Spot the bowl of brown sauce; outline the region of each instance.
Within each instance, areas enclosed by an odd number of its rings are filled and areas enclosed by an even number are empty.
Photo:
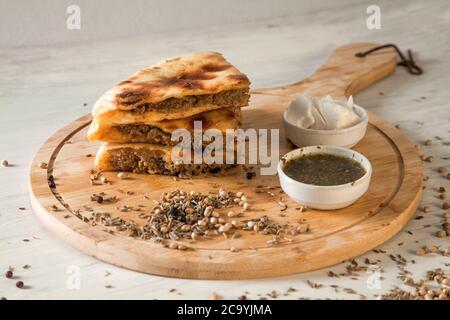
[[[343,208],[352,204],[362,196],[367,190],[369,186],[372,170],[371,164],[367,158],[358,152],[346,148],[331,146],[310,146],[293,150],[282,157],[278,165],[278,173],[281,187],[285,193],[298,203],[311,208],[323,210],[331,210]]]

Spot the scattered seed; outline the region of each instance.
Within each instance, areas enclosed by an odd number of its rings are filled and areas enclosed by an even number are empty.
[[[450,204],[448,202],[444,202],[442,206],[443,209],[446,210],[450,208]]]
[[[211,295],[211,300],[221,300],[222,298],[222,296],[215,292]]]
[[[40,162],[38,165],[39,168],[43,169],[47,169],[48,166],[47,163],[43,162]]]
[[[434,161],[434,157],[433,156],[429,156],[425,158],[426,163],[427,162],[431,162],[430,163]]]
[[[91,201],[94,201],[100,204],[105,203],[113,203],[119,200],[118,199],[116,196],[109,196],[104,193],[99,193],[101,194],[95,194],[91,195]]]
[[[218,231],[222,233],[228,232],[231,228],[233,226],[229,223],[228,223],[224,225],[219,227]]]
[[[150,212],[141,218],[148,220],[145,225],[139,226],[131,220],[127,221],[119,217],[112,218],[109,213],[91,211],[91,219],[78,213],[74,215],[91,224],[100,223],[106,227],[115,228],[115,230],[107,229],[108,232],[126,232],[128,236],[135,237],[160,243],[167,248],[182,250],[195,250],[184,245],[178,245],[179,241],[207,240],[219,235],[236,238],[240,236],[239,231],[256,231],[264,235],[273,235],[272,244],[292,240],[284,237],[297,227],[297,225],[273,223],[265,216],[242,221],[233,220],[229,223],[225,219],[226,214],[219,210],[236,206],[235,199],[237,194],[222,190],[215,194],[211,193],[205,194],[197,192],[185,192],[179,189],[174,191],[161,193],[159,200],[153,200],[154,205]],[[102,203],[119,200],[115,197],[111,197],[102,192],[91,195],[91,200]],[[127,211],[135,211],[133,207],[125,206]],[[234,213],[230,216],[241,216],[243,213]],[[125,208],[124,205],[115,209]],[[226,234],[233,229],[232,234]]]
[[[128,174],[125,172],[119,172],[117,175],[118,178],[121,179],[126,179],[128,178]]]
[[[191,230],[191,226],[189,225],[184,225],[181,227],[181,231],[186,232]]]
[[[3,167],[8,167],[9,166],[9,162],[6,160],[2,160],[1,165]]]
[[[432,145],[432,140],[431,139],[427,139],[426,141],[425,139],[425,145],[429,146]]]
[[[23,289],[24,285],[23,281],[17,281],[16,283],[16,287],[21,289],[22,287]]]
[[[228,217],[235,217],[239,216],[239,213],[237,213],[233,211],[229,211],[227,214]]]
[[[13,278],[13,272],[12,270],[8,270],[5,274],[5,277],[9,279]]]
[[[424,249],[419,249],[416,251],[416,255],[420,256],[424,256],[426,253]]]
[[[445,187],[441,186],[441,188],[440,186],[438,190],[439,192],[440,193],[445,193],[446,191]]]
[[[256,177],[256,172],[246,172],[246,179],[249,180],[254,179],[252,178]]]
[[[288,208],[287,204],[280,200],[277,201],[277,202],[281,207],[280,211],[284,211]]]
[[[178,248],[178,244],[177,244],[173,242],[174,243],[170,243],[169,248],[173,249],[177,249]]]
[[[446,233],[444,230],[440,230],[436,232],[436,236],[439,238],[443,238],[446,237],[447,234]]]
[[[428,206],[424,206],[422,210],[423,212],[427,213],[431,211],[431,208]]]
[[[438,170],[439,173],[446,173],[447,172],[447,168],[445,167],[439,167]]]

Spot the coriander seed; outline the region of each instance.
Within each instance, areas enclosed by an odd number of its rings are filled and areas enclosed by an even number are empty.
[[[170,242],[169,248],[173,249],[177,249],[178,247],[178,245],[176,243],[172,242],[171,244]]]
[[[220,216],[221,215],[217,212],[212,212],[212,216],[216,218],[219,218]]]
[[[43,162],[40,162],[38,165],[39,168],[43,169],[47,169],[48,166],[47,163]]]
[[[447,237],[446,236],[446,232],[444,230],[440,230],[436,232],[436,237],[441,238]]]
[[[213,207],[211,206],[209,206],[205,208],[204,212],[204,216],[206,217],[210,217],[213,211]]]
[[[236,217],[237,215],[235,212],[231,211],[230,210],[227,214],[228,217]]]
[[[16,283],[16,287],[21,289],[22,287],[23,289],[24,285],[23,281],[17,281]]]
[[[128,174],[125,172],[119,172],[117,175],[118,178],[121,179],[126,179],[128,178]]]
[[[424,249],[419,249],[416,251],[416,255],[420,256],[424,256],[426,253]]]
[[[214,292],[211,297],[211,300],[221,300],[222,298],[222,296],[215,292]]]
[[[12,270],[8,270],[5,274],[5,277],[9,279],[13,278],[13,274]]]
[[[186,232],[191,230],[191,226],[186,224],[186,225],[181,226],[181,231]]]
[[[3,167],[8,167],[9,166],[9,162],[6,160],[2,160],[1,165]]]

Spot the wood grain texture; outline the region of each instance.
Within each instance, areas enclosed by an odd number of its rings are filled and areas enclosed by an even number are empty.
[[[330,212],[308,210],[299,214],[296,205],[277,189],[275,197],[255,192],[256,185],[278,186],[278,176],[259,176],[248,182],[241,168],[235,168],[223,176],[174,181],[170,176],[133,175],[131,179],[118,181],[113,173],[105,173],[112,185],[91,186],[88,179],[89,172],[93,167],[93,158],[85,155],[94,154],[99,145],[87,143],[85,136],[90,116],[82,117],[55,133],[39,150],[31,166],[30,173],[31,201],[37,215],[46,226],[76,248],[88,254],[115,265],[139,271],[173,277],[204,279],[242,279],[277,276],[307,271],[329,266],[364,253],[392,237],[406,224],[418,205],[422,188],[423,167],[415,149],[407,137],[380,117],[370,113],[370,123],[365,137],[355,148],[371,161],[373,168],[372,182],[367,193],[351,207]],[[216,238],[207,241],[187,242],[195,250],[185,252],[168,249],[160,245],[108,232],[101,226],[92,226],[70,215],[88,206],[97,211],[107,212],[143,224],[133,212],[122,213],[114,208],[122,204],[152,206],[150,199],[158,199],[161,192],[178,188],[188,191],[193,189],[204,192],[217,191],[219,187],[232,191],[244,191],[248,196],[253,208],[243,218],[258,217],[266,213],[272,220],[282,223],[294,223],[304,218],[311,227],[311,232],[292,237],[292,241],[275,246],[266,245],[271,236],[242,232],[242,237],[235,239]],[[306,79],[293,85],[269,89],[253,90],[250,107],[243,110],[243,128],[280,128],[280,155],[288,152],[292,147],[285,139],[281,123],[281,114],[296,93],[319,94],[331,94],[337,97],[347,96],[389,74],[395,69],[395,54],[390,49],[362,59],[354,57],[354,53],[372,47],[374,44],[351,44],[337,49],[315,73]],[[92,204],[90,194],[101,192],[119,196],[119,202],[112,204]],[[280,196],[289,205],[284,217],[280,215],[280,208],[276,201]],[[56,188],[50,190],[47,180],[49,175],[55,176]],[[37,164],[42,161],[50,163],[47,170],[38,169]],[[55,212],[50,209],[54,204],[67,209]],[[118,190],[134,191],[134,195],[125,195]],[[238,252],[229,252],[231,246],[238,248]]]
[[[446,267],[449,258],[439,255],[416,256],[415,251],[424,245],[448,247],[448,239],[435,237],[443,220],[442,200],[436,196],[436,187],[450,188],[449,181],[436,169],[441,166],[449,168],[449,117],[450,111],[448,83],[450,68],[447,57],[450,46],[450,2],[438,0],[433,7],[429,3],[400,0],[395,2],[382,0],[382,29],[369,31],[365,26],[366,8],[373,2],[349,1],[320,1],[324,6],[311,11],[299,9],[285,16],[272,16],[238,25],[234,21],[211,28],[157,32],[106,41],[80,42],[69,46],[23,47],[1,49],[0,99],[2,111],[0,118],[0,142],[1,158],[9,161],[13,166],[0,169],[0,270],[6,271],[9,265],[15,267],[17,275],[32,288],[19,291],[9,279],[0,277],[0,296],[15,299],[209,299],[214,291],[227,299],[236,299],[244,293],[250,300],[265,297],[274,289],[279,295],[278,299],[355,299],[359,296],[332,287],[350,288],[370,299],[395,287],[403,287],[398,268],[388,255],[400,255],[408,261],[407,268],[416,280],[426,276],[426,271]],[[31,160],[44,141],[61,127],[86,114],[99,96],[119,79],[125,78],[134,72],[166,57],[189,51],[215,50],[222,53],[251,78],[254,88],[274,87],[295,82],[313,73],[335,47],[354,41],[396,42],[402,50],[412,49],[417,62],[426,72],[415,78],[399,67],[393,75],[382,80],[355,95],[355,102],[392,123],[400,125],[400,130],[422,148],[421,153],[435,158],[432,163],[424,162],[426,180],[421,203],[433,209],[425,215],[419,208],[414,215],[423,219],[411,219],[401,232],[377,248],[388,254],[369,251],[355,259],[362,266],[366,258],[377,262],[382,271],[379,288],[368,287],[366,282],[374,273],[360,272],[356,281],[349,276],[327,277],[328,272],[343,273],[348,263],[340,263],[332,267],[290,276],[259,280],[214,281],[192,280],[155,276],[119,268],[84,254],[62,241],[41,224],[29,204],[28,175]],[[74,266],[81,272],[81,286],[78,290],[66,287]],[[311,289],[305,280],[323,284],[321,289]],[[427,139],[433,139],[433,145],[422,144]],[[285,295],[290,286],[298,290]],[[21,270],[24,264],[31,265],[29,269]]]

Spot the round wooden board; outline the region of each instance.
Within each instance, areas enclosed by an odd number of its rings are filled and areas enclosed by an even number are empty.
[[[86,132],[91,119],[89,114],[64,127],[47,140],[37,153],[30,169],[30,189],[32,205],[37,215],[47,227],[73,246],[90,255],[115,265],[143,272],[173,277],[203,279],[244,279],[285,275],[308,271],[332,265],[361,254],[379,245],[397,233],[411,217],[418,205],[422,188],[423,167],[415,148],[406,136],[380,117],[370,113],[370,121],[365,138],[353,148],[364,154],[373,164],[373,176],[368,192],[352,206],[334,211],[299,210],[299,205],[291,201],[279,188],[278,176],[261,176],[258,169],[256,178],[247,181],[244,170],[239,167],[228,170],[224,176],[195,177],[189,180],[178,180],[165,176],[131,174],[131,179],[119,180],[113,172],[103,173],[112,183],[92,186],[88,178],[95,159],[86,155],[94,155],[100,144],[86,142]],[[240,237],[235,239],[218,236],[208,240],[185,241],[186,245],[194,250],[183,251],[166,248],[162,245],[132,237],[101,225],[92,225],[79,216],[90,218],[90,211],[109,212],[112,216],[134,221],[139,225],[146,224],[137,211],[121,212],[115,208],[126,204],[135,207],[141,205],[144,212],[149,212],[153,205],[152,200],[157,200],[162,192],[177,189],[198,191],[205,193],[217,192],[221,188],[233,192],[242,191],[247,195],[252,209],[244,214],[244,219],[266,215],[275,222],[293,224],[303,220],[310,225],[310,232],[294,236],[272,247],[266,243],[272,236],[242,231]],[[366,83],[355,85],[353,77],[344,80],[355,87],[351,91],[348,85],[339,85],[340,91],[336,91],[336,84],[320,84],[320,79],[301,82],[288,87],[260,90],[252,92],[251,105],[242,112],[243,128],[280,128],[280,155],[284,154],[294,147],[285,139],[281,121],[281,114],[295,93],[321,90],[322,94],[333,93],[338,96],[351,93],[390,73],[395,67],[395,57],[388,51],[380,58],[366,61],[358,67]],[[120,198],[115,204],[99,204],[90,200],[91,194],[101,192]],[[341,49],[347,60],[353,58],[348,52],[372,46],[368,44],[358,44],[339,48],[324,65],[328,65]],[[366,68],[379,73],[369,81]],[[38,168],[39,162],[49,163],[47,170]],[[287,210],[281,212],[280,199],[288,205]],[[51,188],[48,182],[51,175],[57,185]],[[230,252],[231,247],[238,248],[237,252]],[[59,207],[57,211],[52,210],[53,205]]]

